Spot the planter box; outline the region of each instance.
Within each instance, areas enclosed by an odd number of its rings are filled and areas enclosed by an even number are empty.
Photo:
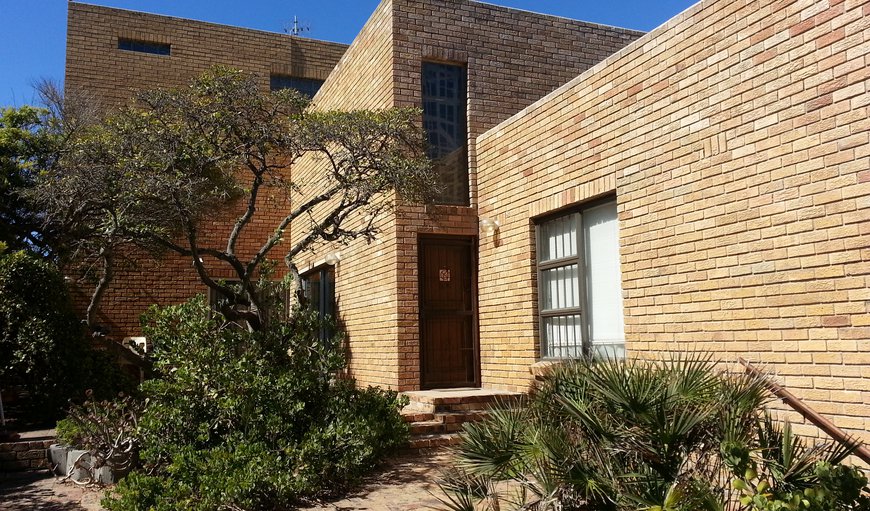
[[[92,470],[92,458],[89,452],[58,444],[54,444],[48,448],[48,457],[56,475],[69,477],[78,482],[94,482],[100,484],[116,484],[128,472],[116,472],[106,465]],[[69,472],[78,460],[78,467]]]

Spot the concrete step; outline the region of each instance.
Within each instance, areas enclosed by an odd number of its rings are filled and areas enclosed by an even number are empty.
[[[524,394],[514,392],[484,389],[446,389],[442,390],[412,391],[404,392],[411,402],[404,409],[409,413],[440,413],[485,411],[495,404],[513,403],[519,400]]]
[[[417,436],[410,439],[408,447],[413,450],[433,448],[443,447],[455,445],[459,443],[460,439],[459,435],[455,433],[446,433],[444,434],[433,434]]]

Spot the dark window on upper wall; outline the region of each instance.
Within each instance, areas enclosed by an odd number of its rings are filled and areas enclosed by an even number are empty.
[[[122,50],[144,53],[159,55],[170,55],[171,49],[171,45],[166,43],[152,42],[122,38],[118,38],[118,48]]]
[[[308,301],[308,306],[313,310],[317,311],[319,317],[325,320],[334,322],[336,319],[335,314],[336,310],[335,289],[335,270],[333,266],[324,266],[304,275],[303,277],[303,284],[305,295]],[[322,341],[328,341],[334,336],[334,330],[329,326],[323,326],[319,332],[319,336]]]
[[[433,159],[444,190],[436,200],[440,204],[469,205],[466,104],[467,84],[467,70],[462,66],[438,63],[424,62],[422,66],[422,83],[423,125],[428,137],[428,156]]]
[[[270,89],[273,91],[284,89],[293,89],[310,99],[318,92],[324,81],[315,79],[301,78],[285,75],[276,75],[274,74],[270,76]]]

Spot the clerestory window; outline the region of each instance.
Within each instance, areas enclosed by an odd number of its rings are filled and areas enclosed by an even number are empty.
[[[118,38],[118,48],[121,50],[158,55],[167,56],[171,54],[171,45],[166,43],[139,40],[124,38]]]
[[[275,74],[270,75],[270,90],[274,91],[284,89],[293,89],[310,99],[317,93],[324,82],[323,80],[296,77],[287,75]]]

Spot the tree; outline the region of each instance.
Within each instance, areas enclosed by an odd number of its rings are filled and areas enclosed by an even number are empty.
[[[26,249],[38,252],[46,249],[39,212],[27,200],[25,192],[33,188],[39,170],[47,165],[56,152],[56,140],[47,128],[47,110],[25,106],[18,108],[5,108],[0,111],[0,241],[9,248],[17,250]]]
[[[424,139],[415,110],[315,112],[306,109],[308,101],[295,91],[283,90],[262,94],[254,75],[217,66],[187,87],[143,92],[136,103],[81,133],[56,169],[41,176],[39,198],[53,222],[75,226],[81,250],[100,261],[100,279],[89,308],[89,318],[111,278],[116,258],[132,245],[151,250],[167,250],[188,257],[202,282],[229,299],[221,311],[229,321],[244,320],[254,331],[262,327],[267,308],[258,284],[262,268],[280,246],[284,263],[299,283],[295,257],[323,242],[347,243],[358,238],[370,239],[377,233],[376,218],[392,204],[394,196],[411,201],[426,201],[435,194],[435,175],[422,150]],[[256,215],[260,199],[267,194],[283,196],[289,208],[252,256],[242,258],[236,246]],[[216,210],[230,211],[233,206],[241,210],[220,245],[207,243],[199,230],[205,214]],[[313,154],[322,166],[322,173],[313,180],[319,189],[312,195],[289,174],[292,165]],[[203,258],[211,259],[231,268],[239,283],[234,287],[214,277]],[[291,224],[304,226],[305,235],[287,247],[283,236]]]

